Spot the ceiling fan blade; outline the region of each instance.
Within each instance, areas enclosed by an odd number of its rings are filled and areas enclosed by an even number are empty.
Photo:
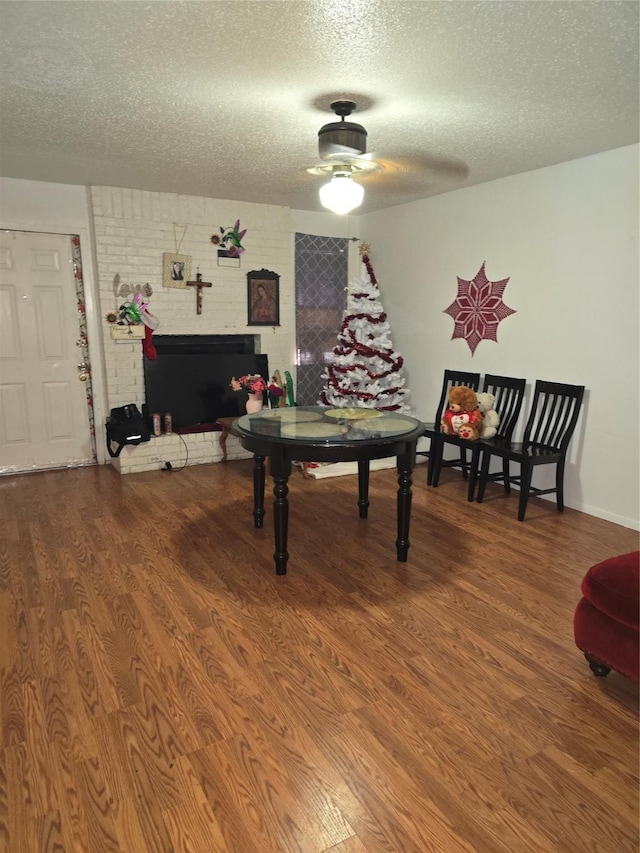
[[[422,182],[434,183],[444,181],[462,181],[469,175],[469,168],[463,161],[452,158],[443,158],[424,155],[407,155],[393,158],[379,157],[373,154],[373,161],[380,167],[379,171],[371,175],[371,180],[388,183],[392,181],[398,185],[409,183]]]

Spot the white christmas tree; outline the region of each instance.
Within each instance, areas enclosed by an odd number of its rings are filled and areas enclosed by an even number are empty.
[[[333,351],[334,358],[322,377],[326,382],[320,394],[320,404],[338,407],[366,407],[386,411],[411,412],[405,401],[405,380],[402,376],[403,358],[393,347],[391,340],[391,329],[379,298],[379,288],[369,257],[369,245],[361,243],[362,268],[358,279],[349,283],[347,304],[338,338],[338,344]]]

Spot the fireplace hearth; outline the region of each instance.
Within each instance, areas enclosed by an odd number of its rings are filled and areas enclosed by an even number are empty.
[[[221,417],[236,417],[244,412],[246,397],[245,392],[234,392],[229,385],[231,378],[250,373],[258,373],[269,380],[267,355],[255,352],[256,338],[252,335],[154,335],[153,341],[158,357],[153,361],[144,356],[145,403],[144,411],[151,425],[153,414],[171,414],[174,432],[192,432],[216,429],[214,422]]]

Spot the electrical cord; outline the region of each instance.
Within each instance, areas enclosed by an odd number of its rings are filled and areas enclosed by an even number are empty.
[[[171,462],[167,461],[163,462],[163,466],[161,470],[168,472],[178,472],[182,471],[186,467],[188,463],[189,455],[188,447],[181,433],[176,433],[184,445],[186,457],[184,462],[180,468],[174,468]]]

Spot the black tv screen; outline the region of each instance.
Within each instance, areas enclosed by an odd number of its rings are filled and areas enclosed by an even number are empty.
[[[155,361],[144,357],[146,409],[149,419],[156,413],[163,415],[170,412],[174,431],[211,423],[221,417],[236,417],[244,413],[247,396],[244,391],[234,392],[229,385],[231,378],[259,372],[268,382],[268,360],[265,354],[225,354],[202,352],[159,352]]]

